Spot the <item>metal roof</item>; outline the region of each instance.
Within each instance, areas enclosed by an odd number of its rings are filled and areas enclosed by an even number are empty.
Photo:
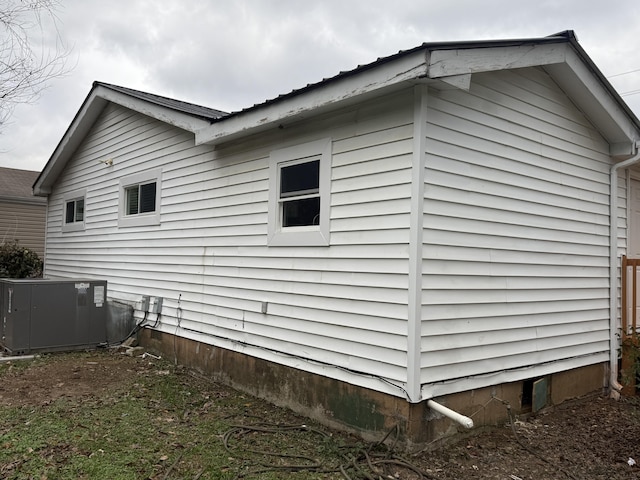
[[[126,95],[148,102],[200,118],[212,121],[228,115],[228,113],[223,111],[171,98],[129,88],[97,81],[93,83],[93,87],[101,86]]]
[[[158,95],[101,82],[94,82],[94,86],[99,85],[130,96],[194,116],[215,123],[273,104],[285,99],[300,95],[308,91],[349,76],[355,75],[414,52],[421,50],[429,51],[455,49],[471,49],[516,46],[532,44],[561,43],[570,42],[581,57],[606,88],[639,127],[640,121],[578,43],[577,36],[573,30],[567,30],[543,37],[495,40],[452,41],[442,42],[425,42],[418,46],[384,57],[380,57],[371,63],[360,65],[351,70],[342,71],[335,75],[279,95],[276,97],[233,112],[226,112]]]
[[[422,70],[416,70],[414,79],[430,78],[430,59],[446,51],[476,50],[561,44],[569,44],[588,71],[598,82],[604,94],[599,100],[575,73],[572,67],[564,68],[554,64],[543,66],[559,80],[564,80],[564,87],[573,92],[577,104],[587,108],[584,113],[595,119],[602,118],[601,124],[608,128],[609,137],[614,144],[626,144],[629,136],[628,121],[632,124],[630,131],[640,131],[640,121],[579,44],[573,31],[569,30],[544,37],[498,40],[427,42],[413,48],[401,51],[347,71],[342,71],[333,76],[291,91],[246,108],[230,113],[146,92],[101,82],[94,82],[92,89],[33,186],[37,194],[46,193],[70,156],[99,114],[107,101],[115,101],[95,91],[103,89],[133,100],[176,112],[173,125],[196,134],[196,140],[206,144],[215,140],[235,138],[270,127],[271,123],[281,120],[280,106],[290,101],[298,102],[296,108],[285,113],[317,110],[318,106],[309,95],[316,90],[339,88],[342,82],[351,82],[363,74],[382,71],[386,68],[401,64],[406,60],[423,56]],[[623,126],[617,112],[626,118]],[[159,113],[161,121],[172,120]],[[626,155],[622,148],[617,155]],[[189,116],[194,122],[187,121]]]
[[[380,57],[368,64],[362,64],[351,70],[342,71],[335,75],[307,85],[276,97],[243,109],[231,112],[223,117],[214,120],[214,122],[223,121],[230,117],[242,114],[275,103],[284,99],[296,96],[325,84],[372,69],[380,65],[421,50],[429,51],[440,50],[489,48],[527,45],[531,44],[564,43],[569,42],[574,46],[581,56],[614,96],[619,99],[621,104],[625,106],[626,112],[635,118],[634,113],[629,109],[590,58],[578,44],[577,37],[573,30],[566,30],[546,37],[494,40],[449,41],[441,42],[425,42],[415,47],[384,57]]]

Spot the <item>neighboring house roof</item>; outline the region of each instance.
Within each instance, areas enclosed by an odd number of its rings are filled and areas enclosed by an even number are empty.
[[[43,203],[46,201],[39,197],[34,197],[32,189],[32,185],[39,175],[39,172],[33,171],[0,167],[0,200],[22,201]]]
[[[611,145],[610,155],[623,159],[635,153],[640,122],[578,43],[572,30],[541,38],[458,42],[439,42],[427,43],[372,62],[239,111],[229,113],[105,83],[96,82],[34,185],[35,195],[46,195],[71,156],[107,103],[112,102],[194,133],[196,144],[217,144],[274,128],[283,128],[290,123],[405,87],[408,83],[432,85],[436,88],[452,88],[469,89],[472,74],[492,71],[537,66],[545,69]]]

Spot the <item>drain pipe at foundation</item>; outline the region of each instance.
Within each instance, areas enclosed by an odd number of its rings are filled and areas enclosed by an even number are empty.
[[[462,425],[468,429],[473,428],[474,424],[473,420],[470,418],[452,410],[432,400],[427,400],[427,406],[433,410],[453,420]]]
[[[617,274],[617,265],[618,257],[617,247],[618,237],[617,233],[618,205],[618,198],[617,194],[618,184],[618,170],[626,168],[640,162],[640,152],[638,148],[640,145],[640,141],[635,141],[634,148],[634,156],[622,162],[613,165],[610,170],[610,249],[609,253],[610,273],[609,271],[610,281],[610,390],[611,397],[618,397],[623,387],[617,380],[618,374],[617,343],[617,291],[618,287]],[[629,186],[627,186],[627,197],[629,194]],[[626,272],[621,272],[622,276]]]

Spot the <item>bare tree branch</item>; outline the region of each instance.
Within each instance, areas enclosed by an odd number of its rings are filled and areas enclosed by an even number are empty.
[[[58,0],[0,0],[0,125],[7,121],[16,105],[36,101],[51,79],[68,73],[67,64],[69,50],[64,46],[57,27],[58,20],[55,13],[59,5]],[[44,43],[43,18],[53,22],[55,29],[55,48],[47,47]],[[33,39],[40,37],[40,45]]]

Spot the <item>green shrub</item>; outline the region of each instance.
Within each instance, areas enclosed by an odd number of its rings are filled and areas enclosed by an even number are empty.
[[[28,248],[19,246],[18,242],[13,241],[0,245],[0,278],[33,278],[42,276],[43,262],[36,253]]]

